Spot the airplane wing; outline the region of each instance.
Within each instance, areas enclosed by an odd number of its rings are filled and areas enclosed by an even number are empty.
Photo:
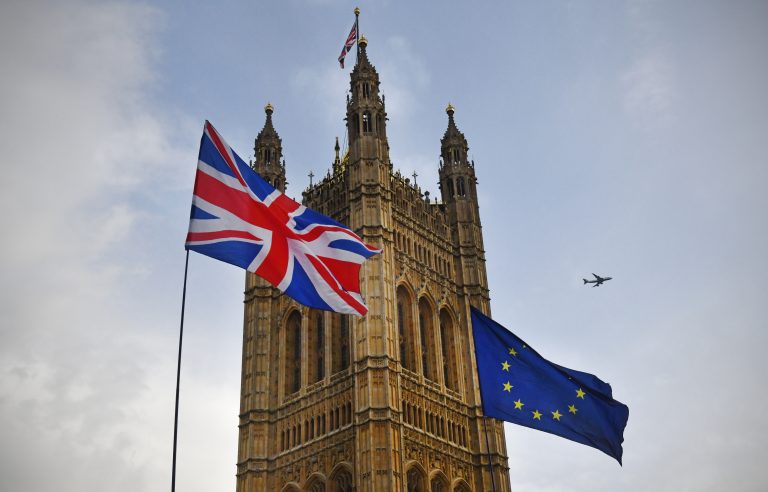
[[[594,279],[599,280],[602,278],[597,275],[593,273],[591,274],[596,278]]]

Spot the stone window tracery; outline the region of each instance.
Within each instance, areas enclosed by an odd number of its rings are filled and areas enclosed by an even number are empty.
[[[419,301],[418,311],[419,313],[419,326],[421,338],[422,360],[422,372],[425,377],[433,381],[437,381],[436,368],[435,340],[434,323],[432,309],[430,304],[423,296]]]
[[[303,360],[301,346],[301,316],[298,311],[294,311],[288,318],[285,329],[285,339],[284,362],[283,366],[285,386],[284,387],[286,396],[298,392],[301,385],[301,361]]]
[[[444,383],[446,387],[452,390],[458,391],[458,380],[457,369],[460,362],[457,355],[454,325],[452,318],[447,309],[443,308],[440,312],[440,332],[441,346],[443,358],[443,369]]]
[[[350,364],[350,359],[349,320],[348,316],[340,314],[332,314],[332,355],[332,373],[336,373],[348,368]]]
[[[427,492],[424,486],[424,478],[417,468],[413,467],[408,471],[407,476],[407,492]]]
[[[457,181],[457,194],[462,197],[466,196],[465,183],[465,178],[460,176]]]
[[[404,368],[416,372],[415,341],[414,330],[412,316],[412,305],[411,298],[405,287],[401,286],[397,288],[397,317],[399,340],[399,347],[401,364]]]
[[[360,133],[360,125],[359,127],[360,120],[359,116],[356,112],[352,117],[352,134],[357,135],[361,134]]]
[[[353,492],[353,481],[351,473],[345,469],[341,469],[334,475],[332,479],[334,483],[335,488],[332,490],[335,492]]]
[[[431,487],[431,492],[449,492],[449,486],[446,482],[444,478],[439,475],[433,478],[431,482],[430,489]]]
[[[363,133],[372,133],[373,131],[373,124],[371,116],[371,114],[368,110],[363,113],[362,119],[363,125]]]
[[[466,484],[462,483],[460,483],[454,490],[454,492],[471,492],[471,491]]]
[[[326,490],[325,482],[321,478],[316,477],[309,483],[308,483],[305,489],[308,492],[325,492]]]
[[[314,383],[323,379],[325,375],[325,343],[324,312],[311,312],[308,337],[309,352],[308,350],[309,374],[309,384]]]

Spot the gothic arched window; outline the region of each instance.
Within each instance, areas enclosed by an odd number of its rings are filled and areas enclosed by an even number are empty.
[[[458,484],[454,490],[454,492],[471,492],[471,490],[465,482],[463,482]]]
[[[448,197],[452,198],[455,194],[453,179],[448,179],[447,183],[448,191]]]
[[[466,196],[465,186],[465,182],[464,177],[459,177],[457,181],[457,191],[459,196]]]
[[[341,368],[345,369],[349,367],[351,362],[350,345],[349,317],[342,315],[341,321],[340,338],[341,342],[340,355]]]
[[[302,359],[301,342],[301,316],[296,310],[289,316],[285,330],[285,342],[284,373],[285,385],[284,387],[286,395],[294,393],[298,391],[301,385],[301,363]]]
[[[346,315],[338,314],[334,314],[332,318],[332,356],[332,373],[336,373],[349,367],[350,361],[349,319]]]
[[[449,485],[447,481],[444,477],[440,475],[436,475],[431,481],[431,485],[430,486],[431,492],[449,492]]]
[[[419,320],[419,326],[421,338],[422,360],[422,372],[425,377],[433,381],[437,381],[435,353],[435,339],[433,314],[431,306],[427,299],[422,297],[419,302],[418,306]]]
[[[304,490],[311,492],[326,492],[326,485],[324,481],[319,477],[315,476],[309,481]]]
[[[457,368],[460,362],[457,357],[457,354],[453,320],[449,313],[445,308],[440,311],[440,328],[441,346],[443,358],[443,369],[444,383],[447,388],[454,390],[458,390],[458,385]]]
[[[362,117],[363,127],[363,133],[372,133],[373,131],[373,124],[370,112],[366,111],[367,112],[364,112]]]
[[[300,421],[297,426],[297,443],[295,444],[299,445],[302,444],[303,440],[302,435],[302,425]]]
[[[333,492],[353,492],[353,481],[351,473],[346,469],[339,469],[332,477],[331,479],[334,484]]]
[[[425,488],[424,481],[424,477],[416,467],[412,467],[407,473],[407,492],[427,492]]]
[[[413,325],[412,312],[413,306],[410,295],[405,287],[401,286],[397,288],[397,317],[399,340],[399,345],[400,359],[402,367],[412,371],[416,371],[415,344],[415,339],[413,329]]]
[[[308,335],[309,349],[308,353],[309,369],[309,384],[322,380],[325,375],[325,341],[324,318],[323,312],[311,312]]]

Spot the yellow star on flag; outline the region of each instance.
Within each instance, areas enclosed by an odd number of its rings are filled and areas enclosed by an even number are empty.
[[[554,420],[560,421],[560,417],[563,415],[559,413],[559,410],[554,410],[556,411],[551,412]]]
[[[569,405],[568,408],[569,408],[569,412],[574,414],[574,416],[577,412],[578,411],[575,405]]]
[[[585,392],[580,388],[577,391],[576,389],[577,397],[583,399],[584,399]]]
[[[503,385],[504,387],[504,391],[511,392],[511,388],[513,387],[508,381]]]
[[[514,348],[509,348],[509,354],[513,356],[517,356],[517,353]]]
[[[542,414],[536,410],[533,413],[532,411],[533,417],[533,418],[537,420],[541,420],[541,416]]]
[[[518,400],[514,402],[515,406],[515,409],[522,409],[523,405],[524,407],[524,402],[523,404],[519,398]]]
[[[502,368],[504,371],[508,371],[510,366],[510,364],[506,361],[505,360],[502,364]]]

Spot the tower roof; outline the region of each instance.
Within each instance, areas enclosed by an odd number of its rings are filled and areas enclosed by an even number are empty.
[[[273,125],[272,120],[272,115],[274,111],[274,106],[268,102],[264,109],[266,116],[266,120],[264,126],[257,136],[256,141],[257,146],[260,142],[270,140],[275,140],[279,141],[280,138]]]
[[[448,126],[440,143],[444,146],[456,145],[458,143],[465,147],[467,146],[467,141],[464,135],[457,127],[454,118],[455,108],[450,102],[446,108],[446,112],[448,115]]]
[[[378,74],[368,58],[367,51],[368,39],[362,35],[358,41],[358,54],[356,63],[351,75],[353,79],[358,78],[362,78],[367,75],[374,79],[378,80]]]

